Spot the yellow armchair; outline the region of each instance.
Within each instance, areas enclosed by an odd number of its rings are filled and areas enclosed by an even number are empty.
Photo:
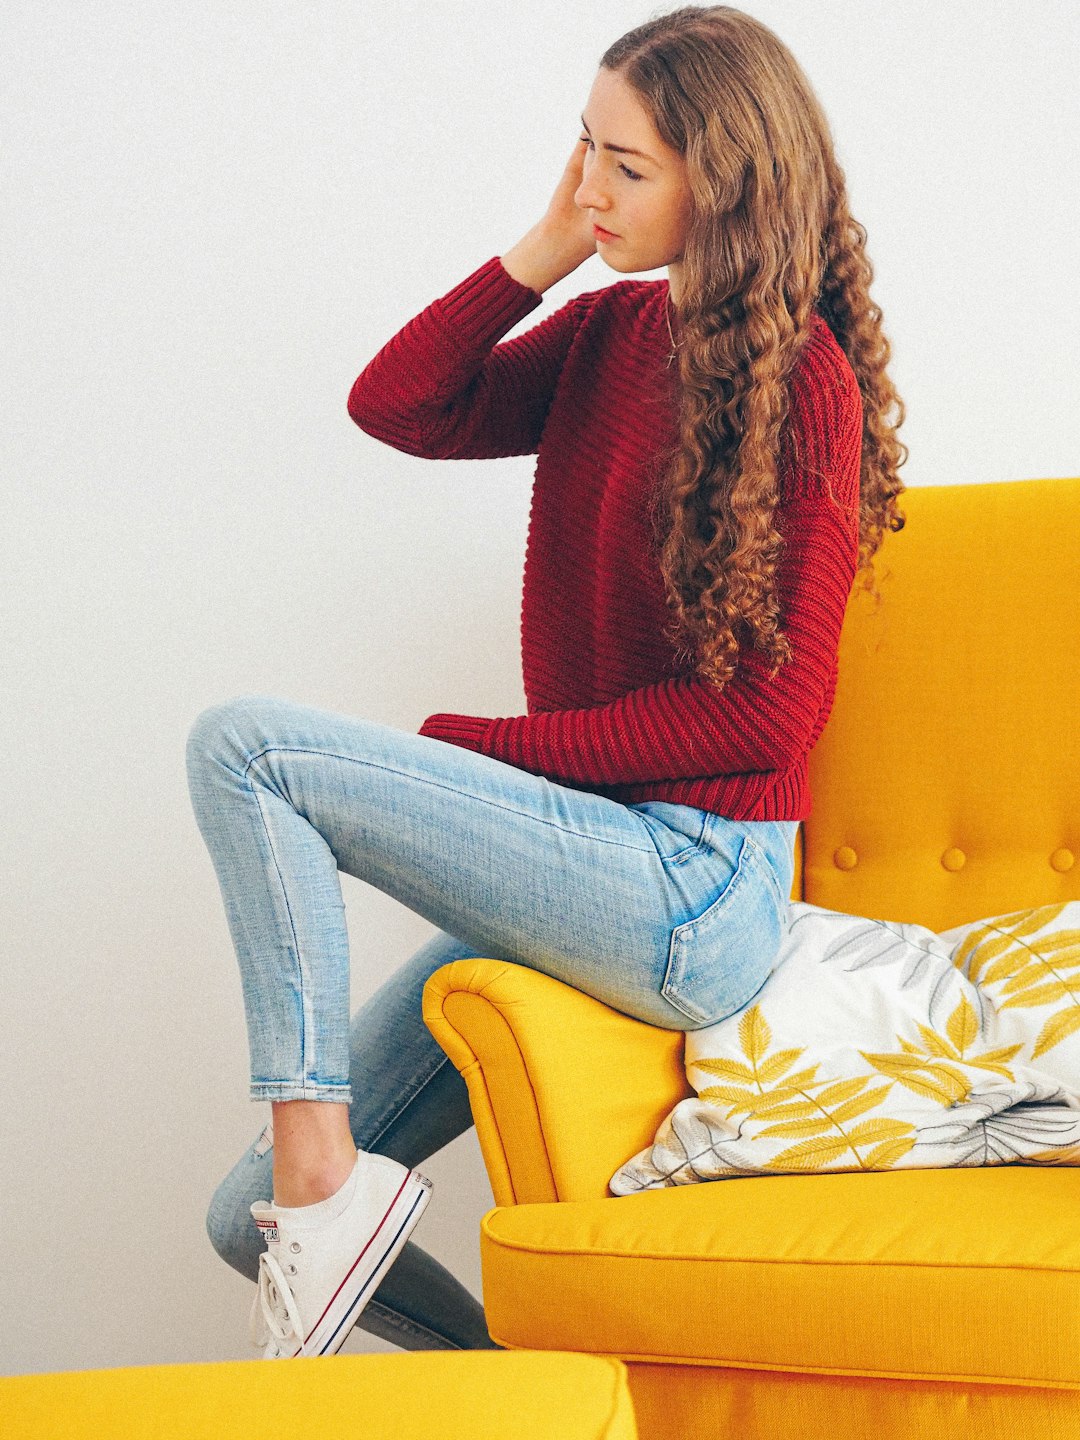
[[[494,958],[456,961],[432,975],[424,992],[424,1020],[465,1078],[496,1205],[481,1222],[483,1292],[491,1335],[504,1347],[586,1351],[625,1360],[642,1440],[710,1435],[752,1440],[827,1435],[830,1440],[972,1434],[983,1440],[1057,1440],[1080,1436],[1080,1175],[1070,1168],[1006,1166],[728,1179],[613,1198],[606,1182],[629,1157],[650,1144],[660,1120],[691,1090],[683,1068],[683,1035],[649,1027],[539,972]],[[882,605],[856,588],[844,623],[835,709],[810,761],[814,812],[799,828],[793,898],[842,911],[945,928],[995,912],[1080,898],[1080,478],[912,489],[905,493],[906,530],[887,536],[876,563]]]

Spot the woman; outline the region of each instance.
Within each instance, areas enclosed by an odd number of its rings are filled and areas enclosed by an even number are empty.
[[[632,30],[606,52],[586,103],[582,131],[545,215],[506,255],[491,258],[412,320],[378,352],[352,386],[348,413],[366,433],[409,454],[445,459],[537,454],[521,616],[526,716],[494,718],[435,713],[416,734],[268,696],[245,696],[202,712],[191,729],[186,757],[194,811],[215,865],[240,966],[250,1049],[252,1099],[271,1102],[271,1122],[214,1194],[207,1225],[219,1254],[258,1282],[251,1332],[266,1358],[337,1352],[355,1322],[408,1348],[493,1346],[475,1297],[408,1239],[432,1192],[415,1167],[472,1124],[465,1083],[423,1024],[420,995],[430,973],[458,957],[493,956],[537,968],[649,1024],[688,1031],[746,1006],[768,976],[786,924],[797,823],[811,812],[806,762],[833,705],[838,642],[851,585],[900,515],[903,407],[885,372],[890,350],[870,295],[864,229],[851,218],[826,120],[799,66],[771,31],[736,8],[681,8]],[[339,871],[363,878],[435,923],[439,931],[349,1019],[349,956]],[[667,281],[623,280],[577,297],[511,342],[498,340],[594,252],[621,275],[667,266]]]

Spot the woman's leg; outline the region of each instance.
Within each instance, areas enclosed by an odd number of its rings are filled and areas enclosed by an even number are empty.
[[[422,1021],[421,998],[425,980],[445,963],[476,954],[453,937],[440,932],[430,939],[354,1013],[349,1031],[354,1098],[348,1117],[355,1146],[381,1153],[413,1168],[473,1125],[465,1082]],[[360,1327],[405,1349],[499,1349],[488,1333],[482,1305],[462,1283],[417,1244],[409,1240],[356,1322]],[[215,1249],[233,1268],[255,1281],[263,1242],[250,1214],[251,1202],[273,1198],[271,1127],[267,1127],[218,1186],[207,1215],[207,1229]]]
[[[765,980],[779,943],[791,881],[793,823],[735,822],[690,807],[651,802],[627,806],[589,791],[574,789],[441,741],[269,696],[250,696],[205,710],[192,727],[186,755],[195,814],[214,862],[241,971],[255,1099],[354,1101],[348,1027],[349,951],[338,872],[350,873],[393,895],[478,955],[495,955],[540,969],[647,1023],[680,1030],[714,1022],[744,1005]],[[402,1098],[374,1072],[375,1107],[391,1120]],[[429,1082],[418,1071],[404,1093],[419,1094]],[[414,1025],[423,1030],[418,990],[410,1002]]]

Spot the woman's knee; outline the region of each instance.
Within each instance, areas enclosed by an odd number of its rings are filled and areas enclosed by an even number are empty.
[[[269,1152],[255,1159],[253,1150],[249,1150],[217,1187],[208,1206],[205,1221],[207,1234],[216,1253],[233,1268],[253,1280],[257,1278],[260,1250],[265,1247],[249,1208],[254,1201],[272,1199],[272,1163]]]
[[[246,734],[254,717],[265,716],[268,705],[277,703],[276,697],[261,695],[242,695],[212,705],[199,712],[190,726],[186,742],[187,763],[218,751],[223,739],[234,743]]]

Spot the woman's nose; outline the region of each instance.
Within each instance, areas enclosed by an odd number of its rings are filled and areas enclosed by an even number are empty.
[[[586,210],[591,209],[601,211],[608,209],[608,203],[602,193],[589,181],[583,181],[574,196],[574,202],[580,208]]]

